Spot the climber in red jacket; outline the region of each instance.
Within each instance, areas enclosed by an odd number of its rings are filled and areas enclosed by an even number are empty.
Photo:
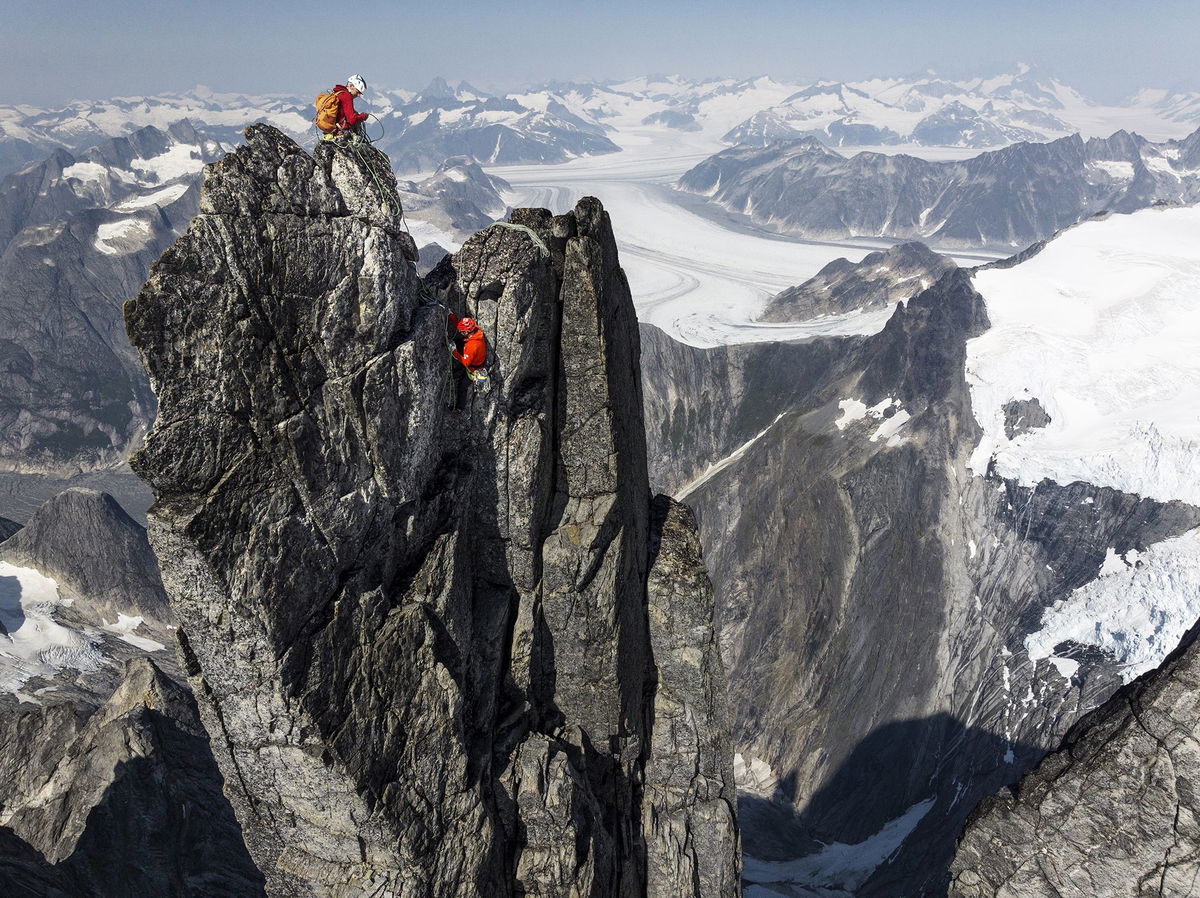
[[[338,94],[341,108],[338,124],[340,129],[348,131],[353,130],[367,120],[368,114],[357,112],[354,107],[354,98],[362,95],[366,88],[365,80],[359,75],[355,74],[349,77],[345,86],[339,85],[334,88]]]
[[[358,74],[349,76],[345,85],[337,84],[330,92],[319,95],[316,102],[318,113],[315,123],[323,133],[322,140],[334,140],[345,135],[354,135],[364,137],[362,130],[363,123],[367,120],[369,114],[357,112],[354,107],[354,98],[362,95],[366,88],[365,80]],[[336,99],[336,106],[331,102]]]
[[[488,348],[486,338],[473,319],[469,317],[459,318],[451,311],[448,317],[458,332],[460,348],[452,350],[452,354],[467,370],[474,380],[486,365]]]

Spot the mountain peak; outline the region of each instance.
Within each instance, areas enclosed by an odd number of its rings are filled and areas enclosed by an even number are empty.
[[[437,894],[504,894],[546,887],[612,898],[690,884],[682,895],[732,898],[738,888],[732,769],[719,682],[694,670],[698,632],[705,671],[719,670],[711,618],[692,522],[651,510],[640,387],[636,317],[608,215],[593,197],[563,216],[527,209],[469,239],[422,283],[410,263],[410,241],[383,203],[391,185],[386,156],[321,145],[311,157],[275,129],[256,124],[241,148],[207,170],[202,211],[126,308],[127,327],[157,387],[158,419],[132,464],[157,492],[149,518],[165,581],[179,615],[182,652],[205,687],[196,693],[204,717],[220,721],[218,757],[254,857],[279,892],[307,892],[318,875]],[[477,386],[447,352],[448,310],[480,322],[494,356],[487,387]],[[677,630],[650,620],[648,608],[664,603],[683,617]],[[709,786],[697,791],[691,772],[699,769]],[[220,334],[222,353],[202,350]]]
[[[446,80],[440,76],[435,76],[418,95],[424,99],[452,99],[456,98],[456,92]]]

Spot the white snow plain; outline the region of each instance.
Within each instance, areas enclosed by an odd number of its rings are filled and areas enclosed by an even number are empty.
[[[503,196],[511,206],[543,206],[557,213],[568,211],[582,196],[598,196],[611,216],[623,266],[628,277],[640,321],[656,325],[683,342],[697,346],[877,333],[895,310],[891,307],[827,316],[803,322],[770,323],[757,320],[768,298],[784,289],[803,283],[829,262],[842,256],[856,262],[871,251],[889,247],[893,242],[866,239],[837,242],[802,241],[757,230],[671,187],[681,174],[724,146],[711,124],[699,132],[674,132],[617,119],[612,139],[624,148],[618,153],[578,158],[559,165],[488,166],[488,171],[505,179],[513,188]],[[997,258],[996,254],[959,255],[966,265]]]
[[[992,327],[967,345],[967,373],[974,413],[984,433],[969,465],[981,475],[993,460],[997,474],[1030,486],[1046,478],[1064,484],[1079,480],[1162,500],[1180,499],[1200,506],[1200,485],[1196,461],[1200,448],[1200,207],[1145,210],[1078,225],[1051,241],[1041,253],[1012,269],[983,271],[975,276],[975,285],[984,298]],[[1011,400],[1037,398],[1051,419],[1049,425],[1009,438],[1005,435],[1003,406]]]

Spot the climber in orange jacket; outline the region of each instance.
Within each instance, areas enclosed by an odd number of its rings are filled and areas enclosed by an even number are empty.
[[[460,348],[453,350],[452,354],[467,370],[469,374],[474,375],[486,366],[488,349],[486,338],[473,319],[469,317],[459,318],[450,311],[449,316],[451,322],[455,327],[459,335]]]

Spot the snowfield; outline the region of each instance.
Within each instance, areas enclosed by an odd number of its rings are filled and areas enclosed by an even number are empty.
[[[1109,549],[1109,560],[1097,579],[1074,591],[1071,596],[1044,612],[1041,629],[1025,638],[1026,649],[1031,660],[1050,659],[1067,679],[1078,665],[1070,659],[1054,658],[1055,647],[1066,641],[1099,646],[1109,652],[1121,667],[1125,683],[1158,666],[1200,616],[1200,528],[1149,547],[1144,553],[1129,552],[1122,558]]]
[[[1200,207],[1146,210],[1079,225],[1050,242],[1041,253],[1013,269],[981,271],[974,284],[984,298],[993,327],[968,344],[967,371],[974,413],[985,433],[970,462],[973,470],[982,475],[993,462],[997,474],[1031,486],[1046,478],[1063,484],[1080,480],[1162,500],[1180,499],[1200,506],[1197,454],[1200,450]],[[1003,406],[1011,400],[1037,398],[1052,420],[1048,425],[1008,439],[1005,432]]]
[[[117,255],[140,250],[152,239],[153,233],[149,222],[139,218],[130,218],[99,225],[94,245],[97,250],[108,255]]]
[[[904,841],[933,806],[934,800],[928,799],[910,807],[902,816],[887,823],[877,833],[860,843],[851,845],[834,842],[826,845],[816,853],[790,861],[765,861],[746,855],[744,859],[743,879],[759,888],[746,893],[757,895],[819,895],[825,898],[851,898],[859,887]]]
[[[144,622],[143,617],[118,613],[115,624],[104,621],[98,629],[87,625],[68,626],[59,619],[60,609],[74,606],[75,598],[60,594],[58,583],[35,569],[0,561],[0,691],[14,694],[21,702],[38,703],[40,693],[56,688],[52,685],[35,690],[32,696],[21,690],[34,677],[50,680],[62,671],[91,672],[114,663],[104,650],[105,634],[145,652],[166,651],[165,644],[135,632]]]
[[[0,562],[0,624],[4,632],[0,636],[0,691],[15,694],[24,701],[37,701],[19,690],[34,676],[49,678],[62,669],[73,669],[82,672],[98,669],[103,658],[94,641],[83,634],[62,625],[55,620],[55,609],[65,604],[60,596],[56,582],[33,569]]]
[[[969,465],[981,476],[993,465],[996,474],[1031,486],[1047,479],[1063,484],[1080,480],[1163,501],[1180,500],[1200,506],[1200,207],[1145,210],[1079,225],[1050,242],[1042,252],[1012,269],[980,271],[974,283],[984,298],[993,327],[968,343],[966,367],[974,414],[984,433]],[[1044,613],[1040,629],[1024,641],[1031,660],[1049,659],[1066,679],[1075,673],[1076,663],[1053,654],[1063,641],[1099,646],[1121,665],[1126,682],[1159,665],[1200,614],[1200,529],[1119,557],[1111,548],[1098,576]],[[1037,399],[1050,417],[1048,425],[1007,437],[1003,406],[1013,399]]]

